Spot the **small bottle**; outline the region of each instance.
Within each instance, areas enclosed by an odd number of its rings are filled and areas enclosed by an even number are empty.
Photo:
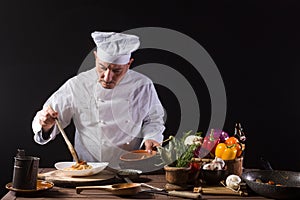
[[[246,137],[242,127],[241,128],[241,123],[237,123],[235,124],[234,137],[236,137],[238,139],[241,144],[243,152],[245,149],[245,145]]]
[[[234,132],[234,137],[235,137],[239,139],[239,134],[238,136],[239,128],[239,123],[235,123]]]
[[[239,131],[238,133],[240,142],[244,144],[246,140],[246,137],[242,127],[241,128],[241,123],[238,123],[238,127]]]
[[[240,123],[237,123],[235,124],[234,137],[236,137],[241,143],[245,143],[246,139],[245,132],[244,134],[243,128],[242,128]]]
[[[241,125],[241,123],[236,123],[235,126],[234,137],[236,137],[239,141],[240,147],[241,145],[242,152],[237,162],[239,162],[240,163],[237,171],[236,174],[240,176],[242,174],[243,170],[243,159],[245,155],[245,148],[246,148],[245,144],[246,138],[245,134]]]

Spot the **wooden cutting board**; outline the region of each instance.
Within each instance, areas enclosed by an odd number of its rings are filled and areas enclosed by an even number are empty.
[[[202,187],[202,193],[208,195],[221,195],[238,196],[248,196],[248,192],[244,189],[241,189],[241,190],[237,192],[223,186],[208,186],[206,187]]]
[[[38,179],[50,181],[54,183],[54,185],[62,187],[72,187],[90,185],[108,184],[112,184],[118,182],[117,178],[115,178],[115,174],[114,173],[110,171],[104,170],[97,174],[91,176],[77,177],[65,176],[61,171],[57,170],[47,172],[38,174]]]

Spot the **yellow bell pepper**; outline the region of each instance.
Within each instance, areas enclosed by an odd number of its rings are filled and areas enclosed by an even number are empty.
[[[229,146],[224,143],[220,143],[216,146],[215,155],[215,156],[222,159],[223,160],[234,160],[237,156],[237,149],[235,144]]]

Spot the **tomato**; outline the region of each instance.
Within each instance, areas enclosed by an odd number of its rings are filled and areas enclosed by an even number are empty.
[[[191,172],[196,172],[200,170],[201,166],[202,165],[198,162],[191,162],[190,164],[191,168]]]

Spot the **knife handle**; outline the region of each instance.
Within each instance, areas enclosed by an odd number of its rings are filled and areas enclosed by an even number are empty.
[[[196,199],[202,199],[202,197],[201,193],[186,192],[182,191],[168,191],[168,195],[171,196],[181,197],[185,198]]]

